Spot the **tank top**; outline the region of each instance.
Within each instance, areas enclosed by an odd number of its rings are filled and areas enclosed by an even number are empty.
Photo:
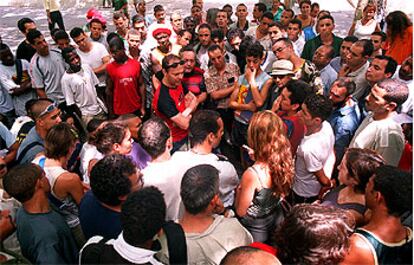
[[[80,225],[79,216],[79,212],[78,207],[72,196],[68,196],[62,199],[58,198],[54,191],[54,186],[58,178],[64,173],[68,172],[68,171],[59,166],[44,166],[46,158],[47,157],[41,156],[33,160],[33,162],[43,168],[50,185],[51,189],[51,194],[49,195],[49,199],[53,205],[57,208],[58,212],[63,216],[66,222],[71,229],[79,225]]]
[[[406,229],[406,238],[399,242],[395,243],[391,243],[385,242],[380,239],[374,234],[362,228],[358,228],[355,232],[368,242],[372,247],[371,251],[374,256],[375,264],[412,264],[413,259],[412,258],[413,252],[412,248],[413,246],[412,241],[413,235],[412,231],[409,227],[405,227]]]
[[[366,206],[358,203],[341,203],[343,204],[338,203],[338,199],[340,191],[346,187],[346,185],[341,185],[336,188],[327,194],[323,200],[321,204],[323,205],[332,206],[336,208],[338,208],[348,210],[353,210],[361,214],[363,216],[366,210]]]
[[[257,166],[253,166],[249,168],[249,169],[255,172],[257,176],[261,186],[260,190],[255,192],[252,203],[247,210],[247,215],[256,218],[261,218],[267,216],[275,211],[279,203],[280,199],[279,197],[275,195],[273,190],[269,188],[265,188],[261,180],[261,176],[266,175],[266,171]]]

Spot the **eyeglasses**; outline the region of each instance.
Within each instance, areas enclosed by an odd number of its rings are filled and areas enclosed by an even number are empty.
[[[186,61],[182,60],[178,62],[176,62],[166,66],[165,69],[174,68],[175,68],[180,65],[184,65],[186,63],[184,62]]]
[[[41,118],[41,117],[46,115],[46,114],[50,113],[58,107],[58,105],[55,101],[55,103],[53,103],[46,107],[46,109],[40,113],[38,117]]]

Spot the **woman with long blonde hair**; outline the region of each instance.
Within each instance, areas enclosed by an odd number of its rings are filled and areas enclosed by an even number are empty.
[[[236,212],[239,217],[241,222],[251,233],[255,241],[260,242],[266,242],[274,228],[278,214],[279,203],[290,192],[293,176],[293,163],[289,140],[286,136],[286,132],[284,123],[277,115],[270,111],[262,111],[254,114],[250,122],[248,129],[248,142],[251,156],[255,163],[244,172],[239,186],[237,190],[235,206]]]

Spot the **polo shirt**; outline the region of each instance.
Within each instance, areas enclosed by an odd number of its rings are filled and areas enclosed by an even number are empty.
[[[312,39],[311,39],[305,43],[301,57],[303,58],[311,61],[313,57],[313,55],[317,49],[318,48],[323,45],[320,35],[319,35]],[[334,57],[339,56],[340,47],[342,43],[343,39],[333,34],[333,43],[332,45],[334,49],[335,53],[334,52]]]
[[[188,92],[181,84],[175,88],[171,88],[161,83],[160,87],[156,91],[154,95],[153,103],[153,107],[155,114],[164,120],[170,128],[173,140],[173,142],[178,142],[182,140],[188,136],[188,131],[181,128],[174,124],[171,118],[182,112],[186,109],[185,102],[185,94]]]

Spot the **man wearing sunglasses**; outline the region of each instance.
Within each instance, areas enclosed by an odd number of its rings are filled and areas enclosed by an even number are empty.
[[[61,113],[60,109],[58,109],[57,104],[48,99],[40,99],[33,104],[31,108],[33,117],[35,121],[35,125],[29,132],[26,137],[20,145],[18,150],[16,159],[17,163],[22,164],[30,162],[34,159],[37,154],[44,151],[44,140],[50,128],[62,121],[60,117]]]
[[[181,83],[184,73],[184,63],[177,55],[170,54],[165,57],[162,62],[162,68],[163,77],[160,85],[156,90],[153,101],[153,107],[156,115],[162,118],[168,125],[171,130],[173,141],[173,146],[172,153],[178,150],[187,150],[189,120],[191,119],[191,113],[195,111],[197,107],[197,99],[193,94],[183,87]]]

